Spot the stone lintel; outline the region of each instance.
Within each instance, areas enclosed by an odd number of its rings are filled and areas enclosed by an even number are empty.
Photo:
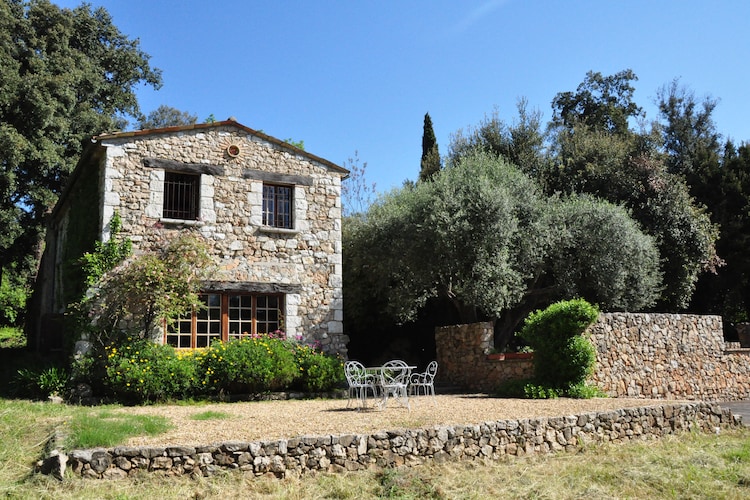
[[[145,167],[162,169],[171,171],[196,174],[206,174],[216,176],[221,176],[225,175],[225,170],[223,166],[206,164],[186,163],[168,159],[152,158],[143,158],[143,164]]]
[[[264,283],[258,282],[236,282],[208,281],[203,284],[202,290],[205,292],[226,292],[249,293],[259,293],[270,294],[275,293],[298,294],[302,292],[302,286],[297,284]]]
[[[297,185],[312,186],[313,182],[313,178],[311,176],[287,174],[283,174],[252,169],[244,169],[242,175],[244,179],[260,180],[266,182],[285,184]]]

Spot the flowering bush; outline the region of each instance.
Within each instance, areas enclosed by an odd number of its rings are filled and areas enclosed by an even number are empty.
[[[79,364],[78,371],[87,372],[76,375],[76,380],[91,381],[101,379],[103,389],[108,395],[127,402],[159,401],[225,393],[260,393],[294,388],[308,392],[321,392],[333,389],[344,381],[342,358],[323,353],[317,348],[289,340],[282,331],[267,334],[253,335],[226,343],[214,342],[209,348],[200,350],[176,350],[170,346],[157,344],[145,339],[133,337],[104,348],[103,355],[89,363]]]
[[[304,391],[311,392],[321,392],[328,391],[336,387],[342,383],[344,379],[343,360],[339,357],[335,357],[321,352],[313,347],[304,345],[296,345],[294,353],[296,363],[299,369],[298,378],[295,386]]]
[[[171,346],[160,345],[144,339],[130,339],[120,345],[105,347],[105,369],[106,375],[105,386],[120,399],[137,402],[146,401],[156,401],[174,398],[183,398],[192,396],[196,390],[197,382],[196,363],[192,356],[179,355]]]
[[[288,388],[296,376],[297,369],[294,356],[288,341],[272,335],[260,335],[224,343],[215,341],[201,358],[200,369],[205,378],[203,386],[212,392],[224,391],[254,393],[282,390]]]

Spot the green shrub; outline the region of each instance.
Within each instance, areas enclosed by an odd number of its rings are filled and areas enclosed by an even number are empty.
[[[593,371],[596,359],[596,352],[594,347],[585,335],[585,331],[597,318],[599,313],[598,308],[581,299],[555,303],[544,310],[536,311],[527,318],[520,335],[534,350],[535,383],[563,394],[568,388],[584,384],[586,379]]]
[[[565,395],[571,398],[584,399],[588,399],[596,397],[607,397],[607,394],[597,387],[584,383],[571,386],[565,390]]]
[[[0,325],[11,326],[21,326],[23,323],[23,319],[26,308],[26,303],[30,293],[28,287],[22,284],[12,283],[10,279],[4,273],[0,282]]]
[[[29,368],[19,369],[15,378],[15,383],[20,395],[32,398],[40,398],[44,399],[51,395],[63,395],[68,385],[69,375],[67,371],[62,368],[55,366],[38,368]]]
[[[559,397],[561,392],[557,389],[533,383],[526,383],[523,388],[525,398],[530,399],[555,399]]]
[[[295,360],[298,367],[297,380],[294,386],[306,392],[321,392],[328,391],[340,385],[344,380],[343,362],[341,358],[325,354],[309,346],[303,345],[298,345],[294,347]]]
[[[26,346],[26,338],[22,329],[18,327],[0,326],[0,349],[8,349],[24,347]]]
[[[192,356],[180,356],[171,346],[157,344],[147,339],[131,339],[118,346],[111,346],[106,348],[105,370],[106,374],[105,386],[117,397],[129,401],[162,401],[168,399],[189,397],[195,393],[197,382],[196,363]]]
[[[514,379],[504,381],[495,389],[494,394],[499,397],[510,398],[525,398],[525,386],[532,381],[525,379]]]
[[[208,350],[200,356],[200,369],[204,379],[203,387],[212,392],[249,393],[259,393],[287,389],[297,376],[298,369],[289,341],[266,335],[227,342],[214,342]]]
[[[216,341],[209,348],[200,350],[179,350],[138,337],[131,337],[103,349],[103,354],[90,353],[73,362],[73,383],[84,382],[90,384],[99,394],[125,402],[160,401],[226,393],[256,394],[293,388],[308,392],[327,392],[344,382],[343,363],[340,357],[325,354],[312,347],[286,340],[284,333],[274,333],[225,343]]]

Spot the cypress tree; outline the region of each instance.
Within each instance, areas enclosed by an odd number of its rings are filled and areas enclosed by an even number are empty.
[[[429,113],[426,113],[424,119],[422,146],[421,167],[419,177],[419,181],[429,181],[441,168],[441,161],[437,142],[433,128],[432,121]]]

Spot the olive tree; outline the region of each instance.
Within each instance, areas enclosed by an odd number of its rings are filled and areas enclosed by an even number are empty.
[[[625,309],[652,304],[659,287],[658,257],[653,240],[642,233],[623,208],[591,199],[547,197],[533,180],[502,158],[483,152],[475,152],[466,155],[434,176],[432,182],[403,187],[384,196],[364,214],[348,220],[344,227],[344,281],[349,321],[363,323],[390,318],[402,322],[412,321],[431,298],[440,300],[453,309],[461,322],[489,319],[500,320],[498,334],[501,344],[508,338],[522,318],[533,309],[562,298],[584,295],[605,307]]]

